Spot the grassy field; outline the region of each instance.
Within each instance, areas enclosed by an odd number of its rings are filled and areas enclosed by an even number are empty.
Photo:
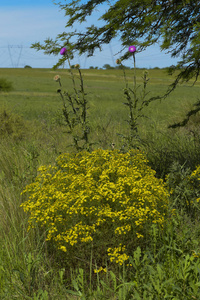
[[[72,92],[73,88],[71,78],[68,70],[59,70],[53,71],[49,69],[1,69],[0,77],[4,77],[13,82],[14,90],[8,93],[1,93],[0,98],[1,108],[9,109],[14,113],[22,116],[25,121],[36,123],[38,124],[38,134],[44,132],[44,136],[48,131],[50,140],[56,139],[55,144],[58,152],[63,152],[63,140],[68,138],[62,136],[63,128],[58,126],[61,118],[62,102],[60,96],[56,92],[59,87],[57,83],[53,79],[56,74],[60,74],[63,89]],[[85,89],[89,106],[88,114],[91,125],[91,139],[98,143],[98,147],[109,148],[113,142],[119,149],[120,143],[118,135],[128,131],[127,121],[129,118],[129,113],[127,107],[123,104],[125,101],[123,90],[125,86],[122,70],[82,70]],[[161,134],[169,134],[168,125],[182,121],[188,111],[192,109],[192,105],[198,100],[200,88],[200,81],[198,81],[193,87],[191,82],[177,87],[165,100],[152,102],[143,112],[146,117],[140,119],[139,124],[140,135],[146,138],[156,134],[156,138]],[[149,93],[147,97],[162,95],[166,92],[169,86],[173,81],[175,77],[169,76],[164,68],[163,70],[154,69],[149,71],[149,82],[147,88]],[[144,70],[137,70],[137,84],[142,88],[142,78]],[[126,75],[131,88],[133,85],[133,70],[127,70]],[[76,84],[78,89],[80,82],[77,76]],[[76,79],[77,74],[77,70],[73,70]],[[173,137],[176,131],[174,129]],[[33,128],[35,126],[29,125]]]
[[[63,85],[66,90],[72,90],[72,85],[69,72],[66,70],[60,70],[54,71],[47,69],[0,69],[0,76],[12,81],[14,86],[14,91],[8,94],[1,92],[1,105],[6,105],[16,112],[22,115],[27,120],[39,119],[46,115],[54,115],[56,110],[59,109],[59,95],[56,94],[57,84],[53,81],[53,77],[58,73],[61,77]],[[88,100],[90,103],[91,115],[91,119],[94,119],[93,116],[102,119],[102,115],[115,118],[121,122],[126,116],[126,111],[123,105],[123,90],[124,86],[123,72],[120,70],[82,70],[86,92],[88,93]],[[178,87],[175,92],[170,95],[164,103],[158,103],[154,104],[149,108],[152,116],[157,121],[165,120],[166,124],[180,113],[180,107],[184,109],[192,103],[197,100],[199,94],[200,82],[199,80],[194,87],[191,87],[192,83],[183,85]],[[149,77],[150,79],[148,87],[151,96],[162,95],[173,81],[174,77],[167,75],[166,69],[156,70],[149,70]],[[142,84],[142,77],[144,70],[139,70],[136,71],[138,85]],[[127,70],[126,75],[131,87],[133,79],[133,70]],[[77,79],[77,86],[80,84]],[[76,69],[73,73],[77,74]],[[97,111],[100,116],[96,115]]]
[[[62,103],[60,98],[56,91],[59,85],[52,79],[56,74],[60,75],[64,88],[68,91],[72,91],[72,84],[69,72],[65,70],[54,71],[46,69],[1,69],[0,75],[13,82],[14,90],[8,94],[4,93],[0,94],[1,107],[6,106],[16,113],[22,115],[25,120],[33,121],[37,120],[41,122],[52,122],[52,119],[56,119],[62,107]],[[92,126],[96,133],[96,128],[108,126],[114,127],[116,130],[123,131],[126,127],[126,121],[128,118],[127,108],[123,105],[124,100],[123,89],[125,87],[122,70],[82,70],[84,83],[90,108],[89,115]],[[143,123],[147,125],[145,130],[150,126],[165,127],[169,124],[181,119],[190,108],[193,103],[197,101],[200,87],[200,80],[191,88],[192,83],[179,86],[165,101],[159,102],[155,102],[148,106],[145,112],[148,117]],[[174,77],[168,76],[166,70],[158,70],[149,70],[149,76],[150,80],[148,85],[149,95],[154,96],[163,95],[166,91],[168,87],[173,81]],[[126,70],[126,75],[131,88],[132,87],[133,77],[133,70]],[[142,77],[144,70],[137,70],[137,81],[138,85],[142,85]],[[77,78],[77,88],[80,82]],[[75,75],[77,70],[74,70]]]
[[[198,256],[200,251],[199,234],[199,209],[195,199],[199,197],[198,186],[191,186],[190,175],[200,163],[200,115],[193,116],[186,126],[169,130],[168,125],[182,121],[189,110],[193,109],[193,104],[198,101],[200,92],[200,79],[193,87],[191,82],[180,85],[166,99],[153,101],[143,111],[145,116],[140,119],[138,129],[141,143],[136,146],[145,153],[151,168],[156,171],[156,177],[164,179],[173,191],[170,202],[170,209],[176,209],[174,217],[170,219],[164,235],[152,228],[152,242],[145,246],[146,258],[142,260],[137,249],[133,249],[134,270],[116,268],[101,278],[95,278],[94,283],[88,282],[88,277],[83,275],[77,264],[70,272],[58,257],[50,252],[40,228],[27,232],[28,216],[19,206],[25,200],[21,193],[26,186],[34,181],[39,166],[54,163],[59,154],[65,152],[73,152],[72,139],[63,123],[62,102],[58,92],[59,84],[53,80],[55,75],[60,75],[63,89],[73,93],[73,87],[69,71],[61,69],[55,71],[50,69],[0,69],[0,77],[12,82],[13,90],[9,92],[0,92],[0,245],[0,299],[123,299],[163,299],[169,293],[169,299],[199,299],[199,276],[200,260]],[[127,107],[123,104],[125,100],[123,90],[125,86],[122,70],[82,70],[83,79],[89,107],[88,114],[91,129],[90,138],[94,143],[93,148],[112,149],[113,142],[116,149],[121,149],[123,142],[118,134],[128,134],[129,128],[127,122],[129,115]],[[167,75],[166,70],[153,69],[149,70],[148,97],[162,96],[176,77]],[[144,70],[136,69],[139,95],[143,85],[142,77]],[[131,88],[133,84],[133,70],[126,70],[126,77]],[[77,70],[72,70],[75,76],[77,89],[79,89],[80,82]],[[175,284],[175,288],[169,289],[171,279]],[[196,252],[196,257],[191,255]]]

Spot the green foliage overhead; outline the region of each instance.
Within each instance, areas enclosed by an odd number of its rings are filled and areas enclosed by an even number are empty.
[[[159,41],[162,50],[169,51],[172,57],[181,57],[178,67],[180,71],[180,75],[177,80],[186,80],[192,77],[198,77],[200,68],[200,2],[197,0],[148,0],[143,1],[137,0],[119,0],[117,1],[95,0],[89,1],[73,0],[58,3],[59,7],[64,11],[67,18],[66,31],[58,35],[55,41],[51,39],[47,39],[44,45],[37,43],[32,46],[39,50],[43,49],[48,54],[54,53],[55,54],[59,52],[61,46],[67,46],[80,54],[85,53],[92,56],[96,49],[101,49],[103,44],[108,44],[113,39],[117,37],[121,41],[122,49],[132,44],[136,45],[139,52],[151,45]],[[87,18],[95,12],[99,8],[103,11],[99,19],[102,22],[97,22],[87,27]],[[83,23],[83,25],[79,26],[80,30],[75,30],[77,23]],[[130,54],[127,52],[123,58],[128,58]],[[86,25],[84,30],[84,21]]]

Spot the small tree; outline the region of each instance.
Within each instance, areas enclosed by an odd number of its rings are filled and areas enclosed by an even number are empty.
[[[103,69],[107,69],[106,70],[110,69],[114,69],[114,67],[113,67],[108,64],[104,64]]]

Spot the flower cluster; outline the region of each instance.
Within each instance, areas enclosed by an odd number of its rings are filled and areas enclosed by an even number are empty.
[[[94,269],[94,273],[106,272],[105,273],[107,272],[107,268],[100,267],[99,269]]]
[[[29,223],[31,228],[37,223],[47,230],[47,240],[53,242],[61,250],[66,253],[75,253],[79,257],[90,255],[85,252],[91,246],[98,265],[104,265],[106,257],[111,261],[121,265],[129,256],[133,249],[149,236],[149,231],[152,223],[156,223],[162,227],[165,221],[168,207],[168,194],[162,181],[155,177],[155,173],[148,165],[145,157],[141,152],[133,151],[123,154],[116,150],[103,150],[99,149],[92,152],[81,152],[77,154],[63,154],[58,157],[55,166],[44,166],[39,169],[39,174],[34,182],[26,187],[23,193],[28,194],[28,200],[22,204],[23,209],[30,214]]]
[[[119,246],[113,249],[114,248],[109,248],[107,249],[108,255],[110,258],[111,263],[113,261],[115,261],[117,264],[122,265],[123,265],[124,262],[129,259],[129,257],[125,252],[126,248],[125,245],[120,244]]]

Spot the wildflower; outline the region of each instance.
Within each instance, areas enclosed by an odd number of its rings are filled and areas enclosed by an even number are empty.
[[[105,272],[106,273],[107,272],[107,268],[100,267],[99,269],[94,269],[94,273]]]
[[[79,70],[80,66],[79,64],[75,64],[74,66],[77,70],[78,68]]]
[[[61,76],[57,75],[55,77],[54,75],[54,79],[56,82],[60,81],[60,77]]]
[[[67,53],[67,49],[66,48],[62,48],[60,51],[60,52],[61,55],[65,55]]]
[[[192,254],[193,257],[198,258],[200,257],[200,253],[196,252],[197,251],[192,250],[193,253]]]
[[[132,45],[132,46],[129,47],[129,52],[133,53],[136,52],[136,47]]]
[[[33,228],[37,224],[48,229],[46,240],[51,242],[69,258],[74,251],[82,259],[88,256],[87,249],[94,245],[94,259],[98,258],[98,265],[103,267],[96,268],[96,273],[107,273],[104,267],[105,257],[109,258],[110,262],[120,266],[128,264],[129,255],[131,255],[133,247],[143,244],[148,237],[150,225],[155,223],[159,226],[163,226],[167,220],[168,206],[168,193],[162,181],[155,177],[155,172],[147,164],[146,157],[138,151],[133,151],[122,153],[115,149],[107,150],[98,149],[90,153],[86,152],[74,153],[63,153],[57,159],[55,165],[44,166],[40,167],[37,177],[33,183],[27,185],[23,193],[28,193],[28,200],[21,205],[25,211],[30,213],[29,228]],[[112,246],[108,248],[105,238]],[[62,93],[60,88],[58,93]]]
[[[65,253],[67,250],[65,246],[64,246],[60,246],[60,250],[64,251]]]
[[[121,59],[117,59],[116,62],[116,64],[120,65],[121,63]]]

